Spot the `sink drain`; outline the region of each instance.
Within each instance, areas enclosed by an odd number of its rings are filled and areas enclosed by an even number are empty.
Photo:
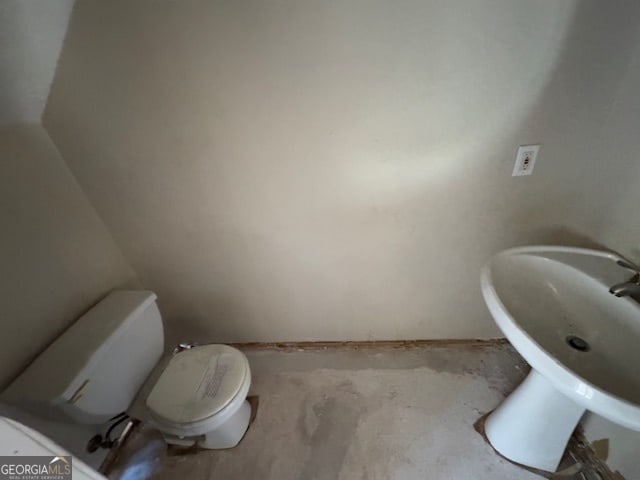
[[[590,347],[587,341],[577,336],[570,335],[566,337],[566,343],[574,349],[582,352],[586,352],[590,350]]]

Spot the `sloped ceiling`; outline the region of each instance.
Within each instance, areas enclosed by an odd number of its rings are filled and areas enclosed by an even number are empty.
[[[39,123],[45,106],[70,17],[75,0],[0,0],[0,124],[21,123]]]

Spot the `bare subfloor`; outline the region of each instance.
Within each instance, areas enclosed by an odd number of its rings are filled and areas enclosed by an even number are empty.
[[[528,368],[509,345],[437,345],[406,348],[339,348],[315,351],[247,350],[253,376],[251,395],[260,397],[257,414],[244,439],[237,448],[221,451],[167,449],[157,433],[143,427],[126,445],[110,477],[131,480],[137,479],[312,480],[356,479],[360,480],[419,479],[527,480],[542,478],[501,458],[472,427],[481,416],[496,407],[527,373]]]

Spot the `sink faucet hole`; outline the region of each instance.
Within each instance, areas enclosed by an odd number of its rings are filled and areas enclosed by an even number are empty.
[[[589,343],[585,340],[577,336],[571,335],[566,337],[566,341],[569,346],[576,350],[583,352],[588,352],[590,349]]]

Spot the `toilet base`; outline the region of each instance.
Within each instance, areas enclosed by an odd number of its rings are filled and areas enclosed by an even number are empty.
[[[220,426],[204,435],[204,439],[198,440],[198,445],[203,448],[210,449],[222,449],[231,448],[237,445],[243,437],[248,428],[251,417],[251,405],[245,399],[239,409]]]
[[[490,443],[500,454],[517,463],[549,472],[555,472],[563,455],[569,439],[585,409],[561,393],[547,380],[533,369],[516,390],[504,400],[502,404],[488,416],[485,425],[485,433]]]
[[[169,444],[183,446],[192,446],[197,443],[199,447],[207,449],[225,449],[235,447],[243,437],[247,430],[251,419],[252,412],[250,403],[245,399],[236,412],[216,428],[200,436],[180,436],[171,434],[166,432],[162,432],[166,442]]]

